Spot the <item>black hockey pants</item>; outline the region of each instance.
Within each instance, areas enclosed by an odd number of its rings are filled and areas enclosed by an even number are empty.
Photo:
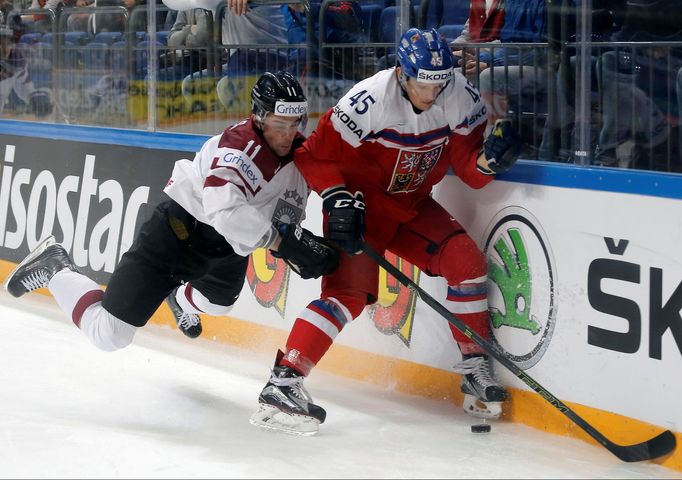
[[[142,227],[132,246],[123,256],[112,275],[102,301],[103,307],[116,317],[136,327],[144,326],[167,296],[183,282],[189,282],[213,304],[227,306],[233,304],[242,289],[248,264],[248,257],[237,255],[223,237],[211,227],[198,221],[173,201],[167,201],[158,206],[149,220]]]

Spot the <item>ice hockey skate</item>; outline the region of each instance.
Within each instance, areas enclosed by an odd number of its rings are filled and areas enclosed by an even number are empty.
[[[501,416],[502,404],[507,398],[507,392],[492,376],[488,357],[484,355],[474,355],[470,356],[464,356],[463,361],[454,367],[456,372],[462,374],[461,390],[464,395],[463,409],[469,414],[478,418],[497,419]]]
[[[166,302],[174,316],[179,330],[189,338],[196,338],[202,334],[202,327],[199,315],[184,312],[183,310],[177,302],[176,297],[177,287],[171,294],[166,297]]]
[[[270,379],[259,396],[260,409],[250,417],[250,424],[267,429],[275,430],[290,434],[307,436],[314,435],[318,432],[319,424],[323,423],[326,417],[326,413],[324,409],[315,404],[303,385],[304,376],[298,375],[292,368],[285,366],[274,366]]]
[[[47,286],[52,277],[58,272],[67,268],[75,271],[79,271],[62,245],[57,244],[54,237],[50,236],[36,247],[9,275],[3,284],[5,288],[13,297],[20,297],[27,293]]]

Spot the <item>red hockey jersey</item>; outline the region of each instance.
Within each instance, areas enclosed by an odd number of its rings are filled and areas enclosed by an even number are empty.
[[[351,192],[358,190],[364,194],[368,209],[379,211],[403,223],[414,216],[413,206],[423,197],[430,194],[432,187],[444,177],[450,167],[469,186],[480,189],[494,178],[480,173],[476,167],[476,160],[482,146],[482,135],[487,119],[486,109],[476,88],[457,72],[429,110],[417,113],[400,86],[393,67],[358,83],[321,119],[316,129],[295,153],[295,163],[312,188],[319,193],[332,186],[345,184]]]

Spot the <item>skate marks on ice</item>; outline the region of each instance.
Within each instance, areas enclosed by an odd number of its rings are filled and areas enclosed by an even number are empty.
[[[0,382],[2,386],[0,426],[0,476],[4,478],[32,477],[73,478],[286,478],[290,477],[349,478],[682,478],[681,473],[650,463],[625,464],[603,449],[577,440],[553,436],[523,426],[493,421],[491,434],[473,435],[469,426],[477,421],[452,405],[388,391],[317,371],[305,383],[316,401],[328,411],[328,418],[313,437],[291,436],[250,426],[249,418],[258,408],[257,398],[268,377],[272,355],[256,354],[200,338],[192,341],[171,328],[150,325],[139,330],[132,346],[111,354],[97,350],[56,307],[52,299],[35,293],[16,300],[3,291],[0,295]]]

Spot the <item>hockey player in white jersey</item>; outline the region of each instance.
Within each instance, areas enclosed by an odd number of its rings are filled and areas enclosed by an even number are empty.
[[[475,87],[455,69],[450,48],[436,30],[407,29],[397,45],[398,66],[379,72],[355,85],[320,120],[316,129],[296,152],[294,161],[312,188],[322,196],[325,213],[325,237],[343,249],[337,270],[323,277],[321,296],[301,311],[290,332],[285,349],[277,354],[273,373],[259,397],[260,410],[250,418],[254,425],[301,434],[314,434],[327,415],[322,407],[313,403],[302,382],[328,350],[336,338],[368,305],[378,300],[379,266],[361,251],[365,243],[380,254],[389,250],[417,267],[426,275],[444,277],[448,286],[444,304],[466,324],[484,338],[490,338],[487,293],[487,265],[485,257],[463,226],[430,196],[433,186],[444,178],[449,168],[471,188],[482,188],[514,164],[520,152],[520,140],[508,123],[499,123],[486,138],[487,109]],[[466,412],[489,418],[497,418],[508,392],[495,380],[485,351],[451,325],[453,339],[463,356],[455,371],[461,373]]]
[[[5,288],[16,298],[40,287],[47,287],[61,308],[94,345],[105,351],[113,351],[131,344],[137,328],[144,326],[163,301],[167,300],[182,331],[192,338],[202,333],[198,314],[223,315],[228,313],[243,287],[249,254],[257,248],[270,248],[304,278],[316,278],[336,268],[339,254],[322,239],[300,227],[309,191],[305,181],[293,163],[293,149],[304,140],[299,130],[307,115],[307,101],[300,85],[290,73],[266,73],[259,78],[252,91],[252,113],[250,117],[208,140],[194,158],[177,161],[165,191],[171,199],[158,205],[151,218],[143,226],[131,249],[123,255],[104,292],[94,281],[80,273],[64,248],[51,236],[25,258],[5,281]]]

